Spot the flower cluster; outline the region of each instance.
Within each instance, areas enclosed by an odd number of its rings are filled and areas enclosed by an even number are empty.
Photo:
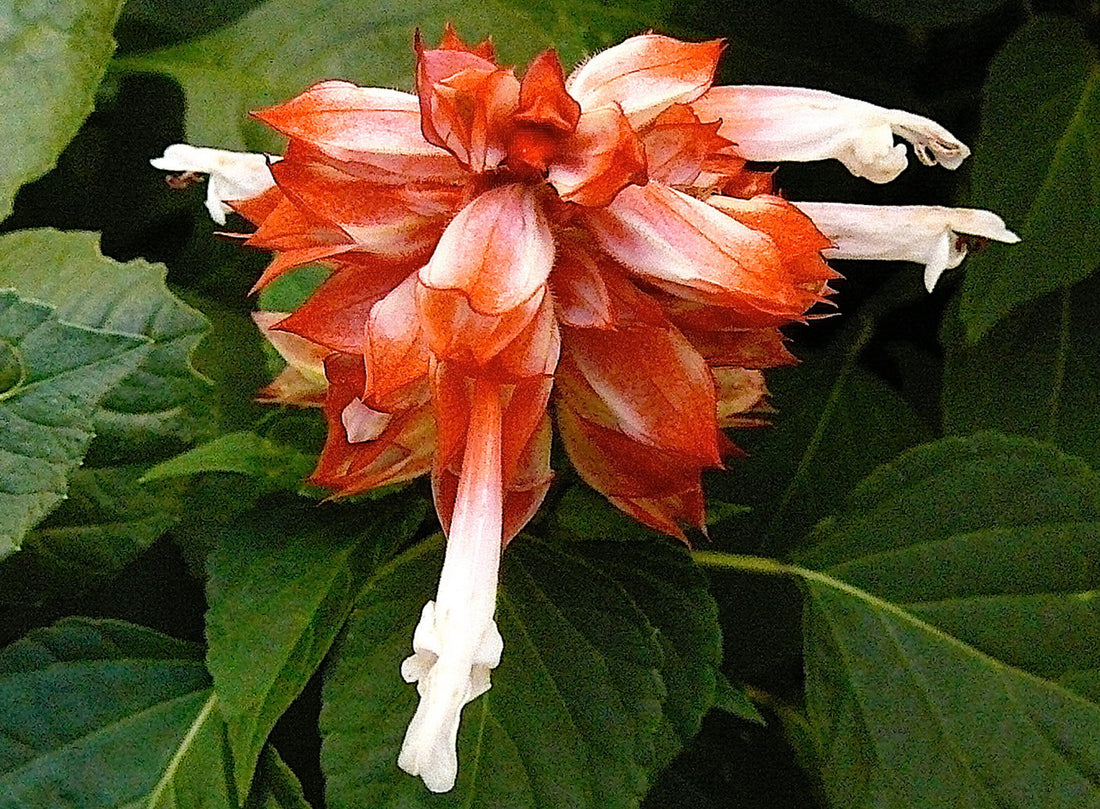
[[[401,672],[421,696],[400,752],[399,765],[436,792],[451,789],[457,774],[456,737],[462,706],[486,691],[504,647],[493,618],[501,550],[535,513],[550,484],[551,417],[576,472],[627,514],[674,537],[705,526],[701,472],[738,452],[722,428],[758,425],[768,410],[762,370],[792,361],[780,330],[826,299],[835,275],[822,256],[905,259],[925,263],[929,286],[966,252],[959,233],[1012,242],[1000,219],[986,212],[792,203],[774,194],[772,175],[749,161],[839,159],[856,174],[880,183],[894,178],[907,164],[906,139],[922,162],[955,168],[969,153],[950,133],[927,119],[815,91],[759,87],[712,87],[721,42],[687,43],[654,34],[638,35],[589,59],[566,79],[555,51],[540,54],[520,77],[496,63],[490,43],[468,46],[448,29],[439,48],[416,43],[416,95],[328,80],[256,116],[290,141],[281,159],[174,146],[153,165],[166,170],[211,173],[209,209],[222,222],[230,207],[257,226],[244,243],[276,252],[256,287],[306,263],[325,262],[333,272],[296,312],[258,315],[259,325],[290,364],[262,396],[275,401],[322,406],[330,431],[312,481],[342,496],[431,473],[436,507],[449,539],[436,599],[426,604]]]

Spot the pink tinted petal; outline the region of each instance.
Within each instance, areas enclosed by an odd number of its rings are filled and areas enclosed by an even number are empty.
[[[373,260],[360,267],[349,266],[336,272],[324,281],[310,297],[289,316],[277,325],[280,330],[290,332],[337,351],[356,354],[363,353],[366,324],[374,305],[416,270],[406,263]]]
[[[620,267],[600,253],[585,248],[574,241],[563,239],[558,248],[557,260],[550,280],[557,317],[562,325],[587,328],[607,328],[645,324],[658,326],[666,324],[664,316],[652,298],[638,290],[624,274]]]
[[[564,446],[572,464],[584,481],[605,496],[617,507],[644,524],[687,542],[682,524],[705,530],[705,515],[699,467],[678,456],[658,451],[619,432],[590,421],[564,402],[557,410],[557,422]]]
[[[702,124],[687,105],[674,105],[663,112],[639,133],[644,145],[649,177],[666,185],[686,186],[694,183],[709,160],[731,144],[717,134],[718,122]]]
[[[427,374],[429,361],[428,347],[421,327],[415,297],[417,279],[415,274],[410,274],[407,278],[372,307],[365,328],[364,355],[366,371],[365,391],[370,400],[383,408],[387,398],[416,379]]]
[[[585,222],[602,247],[631,271],[677,295],[704,302],[727,306],[739,312],[791,319],[800,317],[821,296],[792,283],[783,266],[783,255],[768,235],[753,229],[721,213],[705,203],[662,185],[651,183],[643,187],[626,187],[607,208],[587,212]]]
[[[575,131],[562,142],[559,154],[549,168],[547,179],[563,200],[587,206],[603,206],[610,202],[622,188],[631,183],[643,184],[647,181],[645,151],[617,104],[599,108],[586,110],[580,117]]]
[[[395,413],[375,440],[357,443],[349,442],[343,422],[343,414],[348,405],[361,393],[364,383],[363,363],[361,356],[346,354],[332,354],[326,359],[325,366],[329,387],[324,406],[324,413],[328,426],[328,437],[310,481],[316,485],[334,490],[333,497],[342,497],[411,479],[429,471],[435,446],[435,427],[425,385],[418,400],[402,412]]]
[[[375,183],[347,174],[334,167],[305,159],[288,159],[280,162],[276,180],[285,194],[302,209],[342,230],[355,244],[357,249],[390,257],[407,256],[428,251],[438,237],[458,200],[452,189],[423,187],[413,188]]]
[[[360,173],[370,173],[376,181],[403,182],[410,179],[459,180],[465,172],[448,152],[428,142],[421,131],[420,105],[417,96],[389,89],[360,87],[344,81],[327,81],[316,85],[286,103],[252,114],[259,120],[294,139],[304,142],[333,158],[358,164]]]
[[[617,102],[635,127],[645,125],[672,104],[690,102],[702,95],[711,85],[723,45],[720,40],[697,43],[687,43],[655,34],[647,34],[633,37],[596,55],[575,70],[566,82],[567,91],[587,110]]]
[[[565,334],[563,355],[557,377],[560,395],[591,420],[601,423],[653,448],[690,458],[699,465],[719,465],[716,424],[714,382],[705,362],[680,333],[672,328],[637,327],[612,330],[568,329]]]
[[[554,259],[553,237],[533,189],[512,183],[492,189],[478,196],[457,215],[446,228],[429,262],[420,272],[420,280],[424,286],[437,290],[455,290],[464,293],[474,311],[486,315],[500,315],[528,301],[545,283]]]
[[[416,81],[420,104],[422,133],[428,141],[451,152],[460,163],[476,173],[497,167],[505,157],[510,119],[519,104],[520,85],[511,70],[499,68],[492,62],[474,53],[446,48],[425,49],[417,43],[417,62]]]
[[[472,309],[464,293],[456,290],[438,290],[427,287],[420,283],[416,289],[417,304],[422,327],[432,353],[439,357],[460,363],[484,365],[490,362],[526,329],[541,308],[545,291],[544,287],[522,304],[499,315],[485,315]]]

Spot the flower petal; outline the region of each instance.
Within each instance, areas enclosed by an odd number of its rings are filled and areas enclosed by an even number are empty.
[[[730,142],[717,134],[719,122],[702,123],[688,105],[674,105],[665,110],[639,133],[644,145],[648,175],[650,179],[672,186],[691,186],[696,180],[709,160],[730,146]]]
[[[1007,229],[1001,218],[986,210],[932,206],[882,206],[836,203],[795,203],[836,246],[825,251],[828,256],[844,259],[896,260],[925,264],[925,285],[931,292],[943,270],[959,266],[969,248],[966,236],[1012,244],[1019,241],[1019,237]]]
[[[717,439],[714,381],[704,360],[678,331],[667,324],[663,327],[638,327],[607,330],[566,328],[556,385],[560,396],[589,420],[618,431],[653,448],[689,458],[698,466],[720,466]]]
[[[186,144],[174,144],[167,147],[162,157],[151,159],[150,163],[154,168],[173,173],[196,173],[209,175],[206,205],[211,216],[218,224],[225,225],[226,215],[232,210],[227,201],[243,200],[258,196],[274,184],[268,165],[280,159],[263,154],[235,152],[193,146]]]
[[[361,355],[364,349],[365,331],[372,308],[410,275],[415,274],[415,266],[400,262],[390,262],[365,257],[360,265],[348,263],[328,277],[301,306],[277,325],[280,330],[290,332],[336,351]]]
[[[272,170],[279,187],[300,209],[339,228],[347,234],[359,250],[392,257],[426,254],[438,239],[447,221],[459,204],[458,192],[453,187],[435,184],[407,184],[402,186],[381,184],[350,175],[335,167],[314,160],[302,150],[289,149],[286,158]]]
[[[355,443],[348,440],[343,419],[347,406],[361,394],[365,381],[361,355],[332,354],[325,360],[325,371],[329,386],[323,410],[328,427],[328,437],[310,481],[317,486],[334,490],[333,497],[338,498],[413,479],[429,471],[435,447],[435,427],[426,384],[422,384],[420,397],[410,397],[416,403],[391,417],[377,439]]]
[[[617,102],[634,127],[639,127],[651,121],[672,104],[689,102],[699,97],[711,85],[723,45],[721,39],[698,43],[688,43],[655,34],[646,34],[633,37],[594,56],[574,71],[565,84],[569,92],[586,111]]]
[[[489,671],[499,664],[503,644],[493,618],[502,545],[503,497],[502,470],[502,388],[490,380],[477,378],[473,382],[465,447],[449,529],[444,564],[435,601],[425,607],[413,640],[414,654],[401,665],[402,675],[408,682],[417,681],[420,701],[406,732],[398,760],[399,768],[422,778],[430,791],[443,792],[452,789],[457,775],[456,732],[463,707],[489,688]]]
[[[506,155],[508,131],[511,117],[519,104],[520,84],[510,69],[499,68],[491,61],[469,51],[447,48],[425,49],[417,41],[416,85],[420,101],[421,129],[426,140],[451,152],[462,165],[475,172],[483,172],[497,167]]]
[[[547,180],[558,192],[562,200],[586,206],[601,207],[607,204],[628,184],[644,184],[647,180],[645,151],[626,118],[616,104],[587,110],[581,114],[575,131],[562,141],[558,157],[549,166]]]
[[[549,226],[542,212],[534,190],[518,183],[493,188],[477,197],[454,218],[443,233],[429,262],[420,272],[421,282],[427,287],[438,290],[459,290],[465,295],[474,311],[486,315],[499,315],[516,308],[530,299],[544,284],[554,261],[554,245]]]
[[[682,523],[705,530],[705,515],[699,465],[693,466],[677,455],[661,452],[622,433],[588,420],[566,402],[557,407],[557,422],[564,446],[572,464],[583,480],[606,497],[616,506],[642,523],[687,542]]]
[[[722,120],[719,134],[735,143],[737,152],[751,161],[808,161],[834,158],[840,161],[855,175],[879,183],[889,182],[908,165],[905,146],[893,143],[895,135],[909,141],[920,161],[926,165],[940,164],[949,169],[956,169],[970,153],[968,148],[944,128],[929,119],[899,110],[888,109],[823,91],[799,88],[743,85],[714,87],[691,105],[702,120]]]
[[[650,282],[686,298],[726,306],[744,316],[754,316],[766,321],[782,322],[800,318],[807,309],[820,299],[819,289],[808,289],[790,276],[779,248],[767,234],[742,224],[705,203],[657,183],[626,187],[607,208],[586,212],[585,223],[603,248],[630,270]]]
[[[257,311],[252,313],[252,318],[263,335],[286,362],[287,366],[279,376],[258,393],[259,400],[304,406],[316,406],[322,403],[328,383],[324,373],[324,360],[331,350],[296,335],[273,328],[287,317],[289,313],[270,311]]]
[[[372,306],[365,326],[364,353],[366,373],[365,394],[374,405],[385,410],[392,407],[390,400],[394,394],[418,378],[426,376],[429,366],[429,352],[420,322],[415,297],[417,279],[415,274],[410,274],[406,279]]]
[[[465,172],[450,153],[426,140],[421,130],[420,102],[417,96],[389,89],[360,87],[345,81],[327,81],[315,85],[296,97],[280,105],[253,113],[254,117],[295,140],[302,141],[335,159],[356,164],[354,173],[377,182],[401,183],[419,179],[449,181],[461,180]]]
[[[548,127],[570,133],[576,128],[581,112],[580,104],[566,92],[564,76],[559,57],[554,49],[548,49],[537,56],[528,67],[520,85],[519,104],[514,120]]]

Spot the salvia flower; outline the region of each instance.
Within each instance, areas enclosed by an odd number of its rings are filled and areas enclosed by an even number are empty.
[[[323,261],[334,271],[296,312],[260,315],[259,324],[290,365],[262,397],[322,408],[330,431],[312,481],[344,496],[431,472],[436,508],[449,538],[436,598],[425,605],[401,673],[421,695],[397,762],[434,791],[450,790],[457,776],[456,738],[462,707],[487,690],[504,645],[493,618],[501,551],[538,509],[550,483],[551,415],[577,473],[618,507],[649,526],[685,540],[684,528],[705,529],[701,472],[738,451],[721,429],[761,424],[768,410],[762,370],[792,361],[779,327],[806,320],[808,310],[827,299],[835,274],[821,256],[826,249],[857,257],[897,257],[950,267],[961,248],[940,259],[941,241],[956,232],[1006,239],[1003,226],[966,228],[971,214],[930,214],[904,246],[896,232],[919,219],[868,217],[865,229],[847,223],[856,214],[793,204],[772,193],[772,175],[746,162],[838,158],[858,174],[885,182],[907,162],[895,133],[912,143],[919,158],[954,168],[968,154],[965,146],[928,119],[822,93],[792,89],[711,87],[722,43],[687,43],[654,34],[639,35],[594,56],[566,78],[553,49],[540,54],[521,76],[497,64],[490,43],[469,47],[449,29],[436,49],[416,43],[416,95],[328,80],[256,116],[290,139],[283,158],[169,151],[156,165],[169,170],[211,172],[211,212],[217,219],[225,202],[257,226],[245,243],[276,252],[257,287],[302,264]],[[890,229],[881,249],[862,249],[880,228]]]

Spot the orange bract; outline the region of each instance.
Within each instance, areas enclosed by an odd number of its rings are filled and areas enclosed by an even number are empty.
[[[770,192],[770,175],[749,170],[721,129],[707,95],[722,45],[685,43],[648,33],[593,57],[566,79],[555,51],[541,53],[521,78],[495,62],[491,45],[467,46],[449,27],[438,49],[417,44],[417,96],[329,81],[256,116],[290,137],[285,157],[271,168],[277,187],[237,209],[259,225],[249,244],[277,251],[259,286],[299,264],[324,259],[334,273],[301,308],[275,325],[332,352],[326,361],[329,440],[313,480],[343,496],[432,469],[438,507],[445,524],[456,505],[474,390],[493,385],[502,415],[504,543],[533,515],[549,482],[547,407],[552,404],[566,449],[584,479],[637,519],[683,539],[683,525],[705,528],[700,474],[733,450],[720,425],[757,423],[767,394],[757,370],[791,361],[777,327],[799,320],[829,293],[830,271],[820,254],[830,244],[801,212]],[[389,414],[384,427],[353,434],[347,425],[367,423],[355,413]]]

